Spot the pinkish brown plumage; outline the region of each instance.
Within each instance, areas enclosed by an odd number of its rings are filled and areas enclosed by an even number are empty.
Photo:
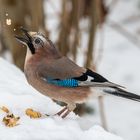
[[[63,118],[67,116],[69,113],[75,109],[77,103],[81,103],[86,102],[89,97],[94,96],[100,96],[106,94],[112,94],[114,95],[123,97],[137,101],[140,101],[140,96],[137,95],[126,91],[122,89],[122,87],[109,81],[100,75],[94,72],[89,69],[83,68],[79,66],[72,61],[66,57],[61,55],[61,53],[57,50],[53,44],[48,38],[41,34],[36,32],[29,32],[24,29],[20,29],[24,32],[25,36],[26,37],[20,37],[16,36],[17,39],[22,43],[26,45],[27,45],[27,56],[26,54],[24,69],[25,73],[28,83],[34,87],[37,90],[43,94],[51,98],[52,99],[66,103],[67,105],[66,107],[57,113],[57,114],[62,116]],[[95,90],[92,94],[91,89],[91,88]],[[97,90],[95,89],[100,89],[100,91],[96,92]]]

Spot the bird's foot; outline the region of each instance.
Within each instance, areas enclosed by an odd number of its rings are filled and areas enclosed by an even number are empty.
[[[63,118],[65,118],[71,111],[66,107],[68,106],[65,107],[57,113],[52,116],[55,116],[57,115]],[[47,116],[51,116],[53,115],[44,114]]]
[[[65,107],[57,113],[54,115],[57,115],[63,118],[65,118],[71,111],[66,107],[68,106]]]
[[[61,114],[62,114],[67,110],[67,106],[64,107],[64,108],[55,114],[56,115],[61,116]]]

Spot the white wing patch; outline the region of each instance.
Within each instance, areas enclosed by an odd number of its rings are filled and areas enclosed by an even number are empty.
[[[88,76],[88,79],[86,81],[90,82],[94,80],[94,77]]]

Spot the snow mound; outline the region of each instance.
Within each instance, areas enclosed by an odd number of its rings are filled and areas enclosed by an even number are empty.
[[[17,68],[14,65],[10,64],[1,58],[0,59],[0,106],[7,106],[13,113],[21,118],[18,126],[11,128],[6,127],[2,122],[2,118],[6,115],[2,112],[0,112],[0,139],[9,140],[33,140],[31,139],[38,140],[92,140],[121,140],[123,139],[110,133],[105,131],[102,127],[95,125],[91,127],[91,128],[87,130],[83,130],[80,126],[78,122],[79,117],[71,113],[67,118],[63,119],[57,116],[53,117],[47,117],[43,116],[42,118],[36,119],[31,119],[27,116],[25,114],[25,109],[30,108],[32,108],[39,111],[43,114],[53,114],[57,112],[57,111],[62,108],[59,106],[50,99],[49,98],[42,95],[30,86],[27,83],[23,73]]]

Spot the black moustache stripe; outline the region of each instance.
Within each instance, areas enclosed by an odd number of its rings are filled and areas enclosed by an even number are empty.
[[[30,43],[29,41],[28,46],[32,54],[35,54],[35,49],[32,43]]]

